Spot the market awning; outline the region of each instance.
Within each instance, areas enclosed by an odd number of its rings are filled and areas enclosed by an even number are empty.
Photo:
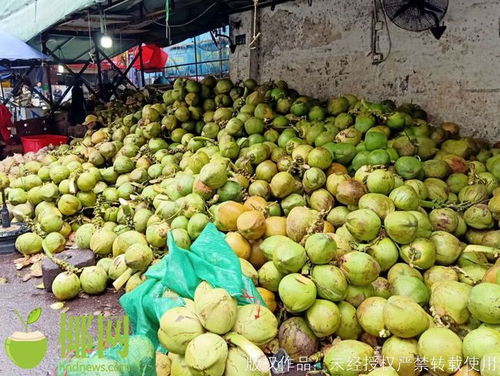
[[[21,40],[15,37],[4,31],[0,31],[0,62],[8,63],[9,67],[11,65],[26,64],[26,62],[34,60],[44,60],[49,59],[45,55],[36,50]]]

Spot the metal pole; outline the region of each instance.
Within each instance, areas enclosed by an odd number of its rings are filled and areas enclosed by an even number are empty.
[[[194,47],[195,65],[195,72],[196,80],[198,80],[198,63],[197,46],[197,40],[196,36],[192,39],[194,39]]]
[[[139,55],[141,71],[141,75],[142,87],[145,87],[145,78],[144,67],[143,56],[142,41],[139,45]]]
[[[220,64],[219,62],[220,72],[220,77],[224,76],[223,75],[223,70],[222,53],[222,48],[219,48],[219,56]],[[219,47],[221,47],[220,44]]]
[[[94,35],[93,39],[95,50],[96,61],[97,65],[98,77],[99,91],[99,95],[102,99],[106,100],[107,99],[103,97],[103,84],[102,79],[101,64],[101,60],[100,56],[97,42],[95,37]]]
[[[50,101],[51,115],[53,115],[53,107],[54,101],[52,92],[51,75],[50,68],[49,64],[42,61],[42,66],[44,66],[46,71],[48,87],[48,97]],[[49,55],[47,53],[46,39],[45,34],[42,39],[42,50],[45,55]]]

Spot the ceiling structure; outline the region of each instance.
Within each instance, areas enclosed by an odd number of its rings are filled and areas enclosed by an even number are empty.
[[[70,63],[87,62],[89,58],[94,59],[95,45],[104,32],[113,38],[113,47],[101,50],[109,56],[113,56],[141,43],[154,43],[160,46],[165,46],[175,44],[187,38],[220,28],[228,26],[230,14],[253,9],[255,5],[254,0],[69,0],[2,0],[0,7],[0,30],[7,30],[16,36],[26,41],[32,46],[61,62]],[[272,6],[291,0],[257,0],[257,7]]]

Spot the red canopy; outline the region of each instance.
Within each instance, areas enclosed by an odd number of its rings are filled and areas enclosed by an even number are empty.
[[[142,46],[143,62],[144,71],[152,72],[157,71],[163,70],[165,68],[168,58],[168,54],[161,48],[153,44],[147,44]],[[140,57],[133,64],[134,69],[141,70]],[[128,51],[135,56],[139,53],[139,47],[136,47]]]

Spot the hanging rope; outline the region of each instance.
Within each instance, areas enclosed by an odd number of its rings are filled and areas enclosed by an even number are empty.
[[[170,36],[171,36],[169,21],[170,13],[170,0],[166,0],[165,7],[165,18],[166,22],[165,27],[165,35],[169,45],[171,42]]]
[[[91,27],[90,14],[90,10],[88,10],[87,18],[88,24],[88,30],[89,46],[89,50],[88,55],[89,53],[89,58],[92,64],[94,64],[95,60],[92,51],[93,46],[92,45],[92,36]]]
[[[249,45],[250,49],[255,49],[257,48],[256,43],[261,34],[259,31],[257,34],[257,16],[258,4],[259,0],[253,0],[254,5],[253,18],[253,35],[252,40]]]

